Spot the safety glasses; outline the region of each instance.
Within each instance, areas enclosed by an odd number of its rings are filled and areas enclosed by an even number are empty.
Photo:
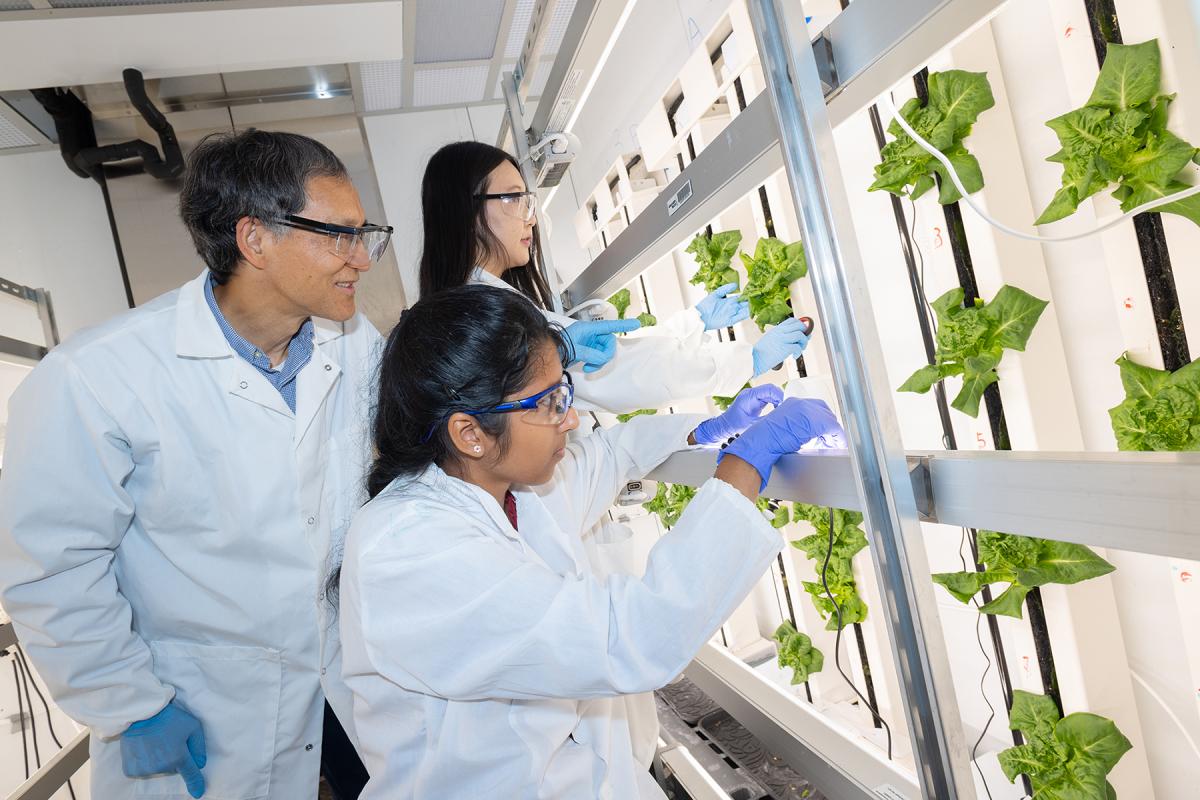
[[[530,191],[517,192],[486,194],[480,194],[475,197],[484,200],[495,200],[501,202],[503,210],[510,215],[528,221],[535,216],[538,205],[537,193]]]
[[[569,373],[564,373],[564,381],[527,398],[500,403],[496,405],[480,409],[462,409],[450,413],[463,413],[473,416],[495,413],[523,412],[521,419],[535,425],[552,426],[561,425],[566,418],[573,403],[574,391],[573,382]],[[445,418],[443,417],[429,429],[421,443],[427,442]]]
[[[332,253],[348,259],[357,247],[361,244],[371,261],[377,262],[387,249],[393,230],[391,226],[372,225],[368,224],[360,227],[345,226],[321,222],[294,215],[289,215],[274,221],[278,224],[326,236],[334,239]]]

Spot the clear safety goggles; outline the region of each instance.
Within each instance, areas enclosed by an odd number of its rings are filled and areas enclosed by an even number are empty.
[[[294,215],[288,215],[275,221],[279,224],[333,238],[333,253],[348,260],[360,245],[371,260],[377,262],[385,253],[393,231],[393,227],[369,224],[359,227],[345,226],[321,222]]]
[[[538,206],[538,199],[536,193],[531,191],[517,192],[486,194],[475,195],[477,198],[485,200],[495,200],[500,201],[505,212],[510,215],[526,221],[533,219],[536,214]]]
[[[564,381],[527,398],[505,402],[482,409],[464,409],[457,412],[475,416],[494,413],[523,412],[521,418],[532,424],[547,426],[559,426],[564,422],[573,404],[574,388],[570,373],[564,373]],[[423,444],[429,440],[443,420],[439,420],[430,429],[422,440]]]

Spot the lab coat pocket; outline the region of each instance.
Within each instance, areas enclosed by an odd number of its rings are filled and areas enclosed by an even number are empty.
[[[176,688],[176,698],[202,722],[207,752],[207,762],[203,772],[206,783],[205,800],[254,800],[269,796],[282,678],[280,652],[267,648],[157,641],[150,644],[157,678]],[[135,796],[188,797],[180,776],[173,775],[135,781]]]

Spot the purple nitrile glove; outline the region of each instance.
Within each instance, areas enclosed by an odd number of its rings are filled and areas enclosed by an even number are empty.
[[[718,288],[701,300],[695,307],[702,320],[705,330],[709,331],[729,327],[749,317],[749,303],[742,300],[737,294],[730,296],[738,287],[737,283],[728,283]]]
[[[754,467],[761,477],[760,492],[766,485],[773,467],[780,456],[798,451],[814,440],[821,440],[825,447],[844,447],[845,433],[828,405],[822,400],[807,398],[788,398],[773,411],[749,427],[745,432],[718,455],[718,464],[727,455],[737,456]]]
[[[612,359],[616,352],[616,334],[633,331],[642,326],[638,320],[623,320],[579,321],[568,326],[564,332],[570,343],[573,357],[572,363],[583,362],[585,372],[593,372],[600,369]]]
[[[193,798],[201,798],[205,791],[205,783],[201,770],[206,765],[206,744],[201,722],[174,699],[153,717],[132,724],[119,736],[123,769],[126,777],[135,778],[168,773],[179,773],[188,791]]]
[[[718,416],[702,422],[694,431],[694,438],[697,444],[710,444],[722,442],[744,431],[760,418],[767,406],[775,407],[783,402],[783,391],[772,383],[761,386],[748,388],[741,391],[726,410]]]

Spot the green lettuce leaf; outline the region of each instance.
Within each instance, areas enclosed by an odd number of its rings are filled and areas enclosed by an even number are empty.
[[[978,552],[984,571],[965,571],[933,574],[933,582],[942,586],[956,599],[968,605],[985,585],[1008,583],[1008,587],[991,601],[979,607],[981,613],[1022,618],[1022,607],[1026,596],[1033,588],[1050,583],[1073,584],[1110,573],[1115,568],[1086,546],[1032,537],[1017,536],[993,531],[980,531],[978,535]]]
[[[868,545],[867,539],[860,526],[864,516],[859,512],[835,509],[833,546],[830,550],[829,508],[801,503],[793,503],[794,520],[809,522],[817,532],[799,540],[792,540],[791,545],[812,560],[819,576],[828,556],[826,581],[841,613],[842,626],[866,620],[868,607],[859,595],[853,573],[852,561],[854,556]],[[827,629],[836,630],[838,626],[837,608],[827,595],[823,583],[817,582],[803,582],[803,588],[811,596],[814,606],[827,622]]]
[[[747,283],[740,293],[742,299],[748,302],[751,316],[762,330],[769,325],[776,325],[793,315],[788,303],[790,296],[789,285],[807,274],[807,265],[803,244],[799,241],[787,244],[773,237],[758,239],[752,258],[743,252],[740,256],[747,270]]]
[[[624,423],[635,417],[645,415],[654,415],[658,413],[656,409],[640,409],[633,412],[617,415],[618,422]]]
[[[1111,720],[1086,712],[1071,713],[1062,719],[1055,702],[1047,697],[1016,689],[1010,714],[1010,729],[1021,731],[1028,743],[1003,750],[997,756],[1005,776],[1013,783],[1020,774],[1028,775],[1034,790],[1033,800],[1104,800],[1117,797],[1106,777],[1132,745]]]
[[[1086,105],[1046,122],[1058,137],[1061,149],[1047,159],[1063,166],[1062,186],[1034,224],[1047,224],[1072,215],[1083,200],[1115,184],[1113,197],[1119,201],[1123,212],[1189,187],[1181,178],[1188,164],[1200,158],[1200,151],[1167,129],[1168,108],[1175,95],[1158,95],[1162,72],[1157,39],[1133,45],[1111,44],[1092,93]],[[1165,205],[1158,211],[1179,214],[1200,225],[1200,195]]]
[[[667,528],[673,527],[677,522],[688,504],[696,493],[696,489],[687,485],[668,484],[659,482],[655,497],[642,506],[649,511],[658,515],[660,519]]]
[[[703,232],[696,235],[684,252],[694,254],[698,269],[689,282],[693,284],[702,285],[709,293],[728,283],[740,283],[738,272],[730,266],[734,255],[738,249],[742,238],[741,231],[735,231],[715,232],[710,238]]]
[[[819,672],[823,669],[824,659],[822,652],[813,645],[809,636],[796,630],[790,621],[784,621],[776,631],[773,638],[779,643],[778,654],[778,663],[781,668],[789,668],[793,669],[792,686],[806,682],[812,674]]]
[[[724,411],[731,405],[736,396],[712,396],[712,400],[714,404],[719,410]],[[738,390],[738,394],[745,389],[750,388],[751,384],[748,382]]]
[[[657,318],[648,312],[637,315],[636,319],[641,323],[642,327],[649,327],[657,325]]]
[[[949,70],[931,74],[928,83],[928,104],[923,106],[916,97],[907,101],[899,111],[901,116],[924,138],[948,158],[969,194],[983,188],[984,180],[978,160],[966,150],[963,141],[982,112],[994,106],[994,98],[985,73]],[[962,198],[943,165],[919,145],[893,119],[887,130],[895,138],[881,150],[882,162],[875,167],[875,180],[868,190],[873,191],[884,190],[899,196],[906,195],[915,200],[935,186],[934,174],[940,177],[939,203],[948,204]]]
[[[609,298],[608,302],[614,306],[617,311],[618,319],[625,319],[625,315],[628,308],[631,303],[631,294],[629,288],[624,288],[619,291]]]
[[[1119,449],[1130,451],[1183,451],[1200,450],[1200,360],[1194,361],[1173,373],[1136,364],[1125,353],[1117,361],[1126,395],[1125,401],[1108,411]]]
[[[898,391],[925,393],[937,382],[947,377],[963,375],[963,386],[952,403],[953,407],[976,418],[982,397],[987,387],[999,380],[996,370],[1005,349],[1024,351],[1035,325],[1049,303],[1017,288],[1005,284],[988,304],[977,299],[971,308],[963,308],[964,292],[960,287],[950,290],[931,303],[938,320],[936,363],[920,368],[899,387]]]

